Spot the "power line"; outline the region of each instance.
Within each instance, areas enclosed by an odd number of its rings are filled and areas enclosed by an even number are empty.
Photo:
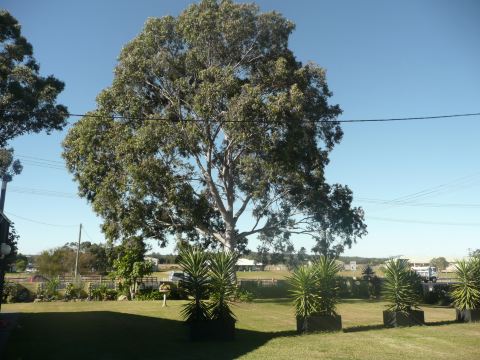
[[[480,116],[480,112],[475,113],[470,113],[454,114],[430,116],[407,117],[399,118],[388,118],[366,119],[329,120],[317,120],[314,122],[329,123],[353,123],[376,122],[410,121],[417,120],[439,119],[446,118],[468,117],[475,116]],[[68,113],[68,117],[81,117],[106,118],[122,120],[138,120],[161,121],[176,123],[177,122],[206,122],[209,120],[203,119],[186,119],[176,120],[167,118],[153,117],[132,117],[117,115],[105,116],[107,115],[89,114]],[[222,122],[231,123],[252,123],[259,122],[256,120],[225,120]]]
[[[323,123],[356,123],[379,122],[388,122],[409,121],[422,120],[437,119],[454,118],[465,117],[480,116],[480,112],[473,113],[467,113],[423,116],[381,118],[353,119],[333,120],[319,119],[313,121]],[[63,113],[68,117],[82,117],[103,118],[123,120],[135,120],[162,121],[175,123],[180,122],[208,122],[208,119],[175,119],[160,117],[133,116],[111,115],[88,114],[82,113]],[[228,123],[255,123],[259,120],[230,120],[226,119],[221,122]],[[5,112],[11,110],[5,109],[0,109],[0,111]],[[27,112],[19,112],[23,114],[30,114]]]
[[[76,199],[77,197],[75,194],[71,193],[63,192],[48,190],[41,189],[29,188],[10,186],[8,190],[12,192],[23,194],[44,196],[51,197],[69,198]]]
[[[52,165],[55,164],[62,165],[63,167],[64,163],[65,162],[61,161],[48,159],[32,156],[30,155],[18,154],[14,154],[20,158],[30,159],[33,160],[37,160],[43,162],[52,163]]]
[[[393,203],[389,200],[369,198],[362,198],[360,197],[355,199],[362,202],[381,205],[400,206],[424,207],[441,208],[443,207],[448,208],[480,208],[480,204],[470,203],[423,203],[411,202]]]
[[[480,226],[480,223],[472,222],[445,222],[429,221],[425,221],[410,219],[401,219],[391,218],[375,217],[371,217],[367,216],[367,219],[383,221],[394,222],[404,223],[423,224],[429,225],[460,226]]]
[[[32,219],[21,216],[10,212],[6,212],[9,216],[13,216],[20,219],[34,223],[47,226],[58,227],[75,227],[79,226],[77,224],[73,225],[57,224],[48,223]]]

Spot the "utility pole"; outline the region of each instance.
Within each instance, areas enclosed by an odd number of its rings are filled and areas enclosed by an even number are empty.
[[[79,255],[80,249],[81,237],[82,229],[82,225],[80,222],[79,233],[78,242],[76,256],[75,267],[75,271],[74,276],[75,274],[75,280],[77,280],[78,270]]]

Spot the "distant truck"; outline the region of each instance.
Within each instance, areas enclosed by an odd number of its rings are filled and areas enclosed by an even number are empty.
[[[436,267],[428,266],[415,266],[411,268],[411,269],[417,273],[425,282],[436,282],[438,277],[437,269]]]

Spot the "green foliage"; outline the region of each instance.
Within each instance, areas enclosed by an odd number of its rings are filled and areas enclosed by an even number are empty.
[[[143,290],[142,290],[136,295],[135,300],[142,301],[159,300],[163,300],[163,298],[164,294],[160,292],[156,289],[145,289]]]
[[[386,301],[392,303],[386,308],[390,311],[409,312],[417,308],[420,301],[419,289],[421,286],[421,281],[417,274],[409,268],[407,260],[401,259],[390,259],[385,265],[383,291],[383,295]]]
[[[41,274],[52,277],[65,274],[66,273],[71,273],[74,271],[75,263],[75,254],[73,250],[63,247],[59,247],[54,249],[42,251],[36,258],[35,262],[38,270]]]
[[[334,258],[329,258],[321,256],[317,262],[312,265],[316,268],[318,283],[318,293],[320,297],[319,302],[318,313],[322,315],[336,315],[336,306],[339,301],[339,288],[337,282],[338,281],[337,277],[342,267]]]
[[[247,290],[240,288],[242,287],[237,287],[234,299],[238,302],[244,302],[248,303],[253,301],[254,297],[254,294]]]
[[[126,244],[125,244],[118,259],[114,260],[113,264],[114,270],[113,275],[121,280],[125,286],[129,287],[130,293],[129,291],[130,298],[134,298],[137,288],[137,280],[152,273],[152,268],[151,263],[143,260],[145,250],[141,243],[138,239]]]
[[[449,262],[444,258],[446,257],[437,257],[439,258],[434,258],[430,260],[430,263],[431,265],[436,267],[438,271],[444,270],[449,266]]]
[[[51,300],[55,300],[59,298],[58,288],[60,284],[59,280],[57,278],[53,278],[44,283],[40,283],[38,286],[37,291],[37,298],[44,300],[50,301]]]
[[[32,300],[32,295],[30,291],[22,285],[12,282],[4,282],[4,285],[2,303],[7,303],[26,302]]]
[[[193,241],[224,246],[231,249],[244,247],[248,236],[258,234],[262,241],[272,243],[280,239],[288,239],[293,232],[302,231],[307,234],[318,234],[321,229],[328,229],[331,238],[346,248],[366,233],[363,210],[352,206],[353,195],[349,187],[325,182],[324,169],[329,162],[329,154],[342,137],[342,131],[336,119],[341,112],[340,107],[327,103],[331,94],[326,81],[325,70],[313,63],[302,64],[287,46],[294,24],[276,12],[260,13],[258,5],[205,0],[190,6],[177,17],[149,18],[138,36],[126,45],[121,52],[112,84],[97,96],[97,108],[72,126],[63,144],[65,163],[79,185],[80,195],[87,199],[104,222],[103,229],[108,239],[113,240],[136,236],[158,240],[163,246],[174,234]],[[254,227],[239,226],[251,222],[239,220],[242,215],[253,216]]]
[[[460,310],[473,309],[480,309],[480,258],[476,257],[472,257],[468,261],[464,260],[457,262],[456,268],[457,280],[452,286],[451,296],[453,300],[453,304]]]
[[[208,255],[203,251],[195,247],[182,247],[180,251],[178,261],[184,272],[185,278],[182,282],[182,286],[191,297],[192,295],[192,300],[187,303],[182,310],[182,316],[189,322],[209,320],[208,303],[204,300],[207,299],[209,294],[208,263]]]
[[[15,267],[17,272],[23,272],[25,271],[28,264],[28,263],[29,262],[24,259],[17,259],[15,263]]]
[[[236,281],[236,264],[238,257],[235,253],[229,252],[219,252],[209,255],[209,277],[210,299],[211,303],[209,307],[209,314],[212,320],[232,320],[236,318],[230,308],[229,304],[235,297],[237,288]]]
[[[373,277],[375,274],[374,270],[373,269],[370,265],[366,265],[362,270],[362,278],[365,280],[370,281]]]
[[[84,284],[81,282],[77,282],[75,283],[67,283],[65,287],[64,298],[64,300],[83,299],[87,297],[87,294],[84,289]]]
[[[325,315],[336,315],[336,306],[339,301],[339,289],[337,276],[339,271],[341,270],[341,266],[332,258],[321,256],[312,266],[302,266],[296,269],[288,280],[292,290],[290,291],[293,298],[296,315],[300,317],[307,317],[314,314]]]
[[[52,76],[44,77],[39,76],[39,66],[33,57],[32,45],[21,35],[21,29],[16,19],[4,10],[0,10],[0,117],[2,125],[0,131],[0,147],[4,147],[9,140],[26,133],[37,133],[45,129],[48,133],[54,130],[60,130],[66,125],[67,109],[64,105],[56,105],[56,99],[58,95],[64,88],[64,84]]]
[[[89,288],[89,297],[90,299],[98,301],[115,300],[117,299],[118,291],[114,289],[110,289],[104,284],[99,284],[101,285],[91,286]]]

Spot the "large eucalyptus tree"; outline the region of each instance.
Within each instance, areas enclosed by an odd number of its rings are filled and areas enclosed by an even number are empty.
[[[96,108],[73,126],[64,142],[64,157],[79,186],[80,194],[91,202],[95,211],[104,219],[103,230],[111,240],[137,235],[158,240],[164,246],[170,233],[220,243],[228,250],[245,244],[247,236],[256,235],[267,241],[299,233],[317,236],[325,229],[347,246],[365,233],[362,208],[352,208],[352,193],[347,186],[326,184],[324,173],[330,151],[342,139],[342,131],[336,119],[341,112],[340,107],[327,103],[331,95],[326,82],[324,69],[312,63],[301,64],[288,47],[289,36],[295,25],[276,12],[262,13],[254,4],[236,4],[231,1],[205,0],[189,7],[177,17],[149,18],[141,33],[122,49],[112,85],[98,95]]]

